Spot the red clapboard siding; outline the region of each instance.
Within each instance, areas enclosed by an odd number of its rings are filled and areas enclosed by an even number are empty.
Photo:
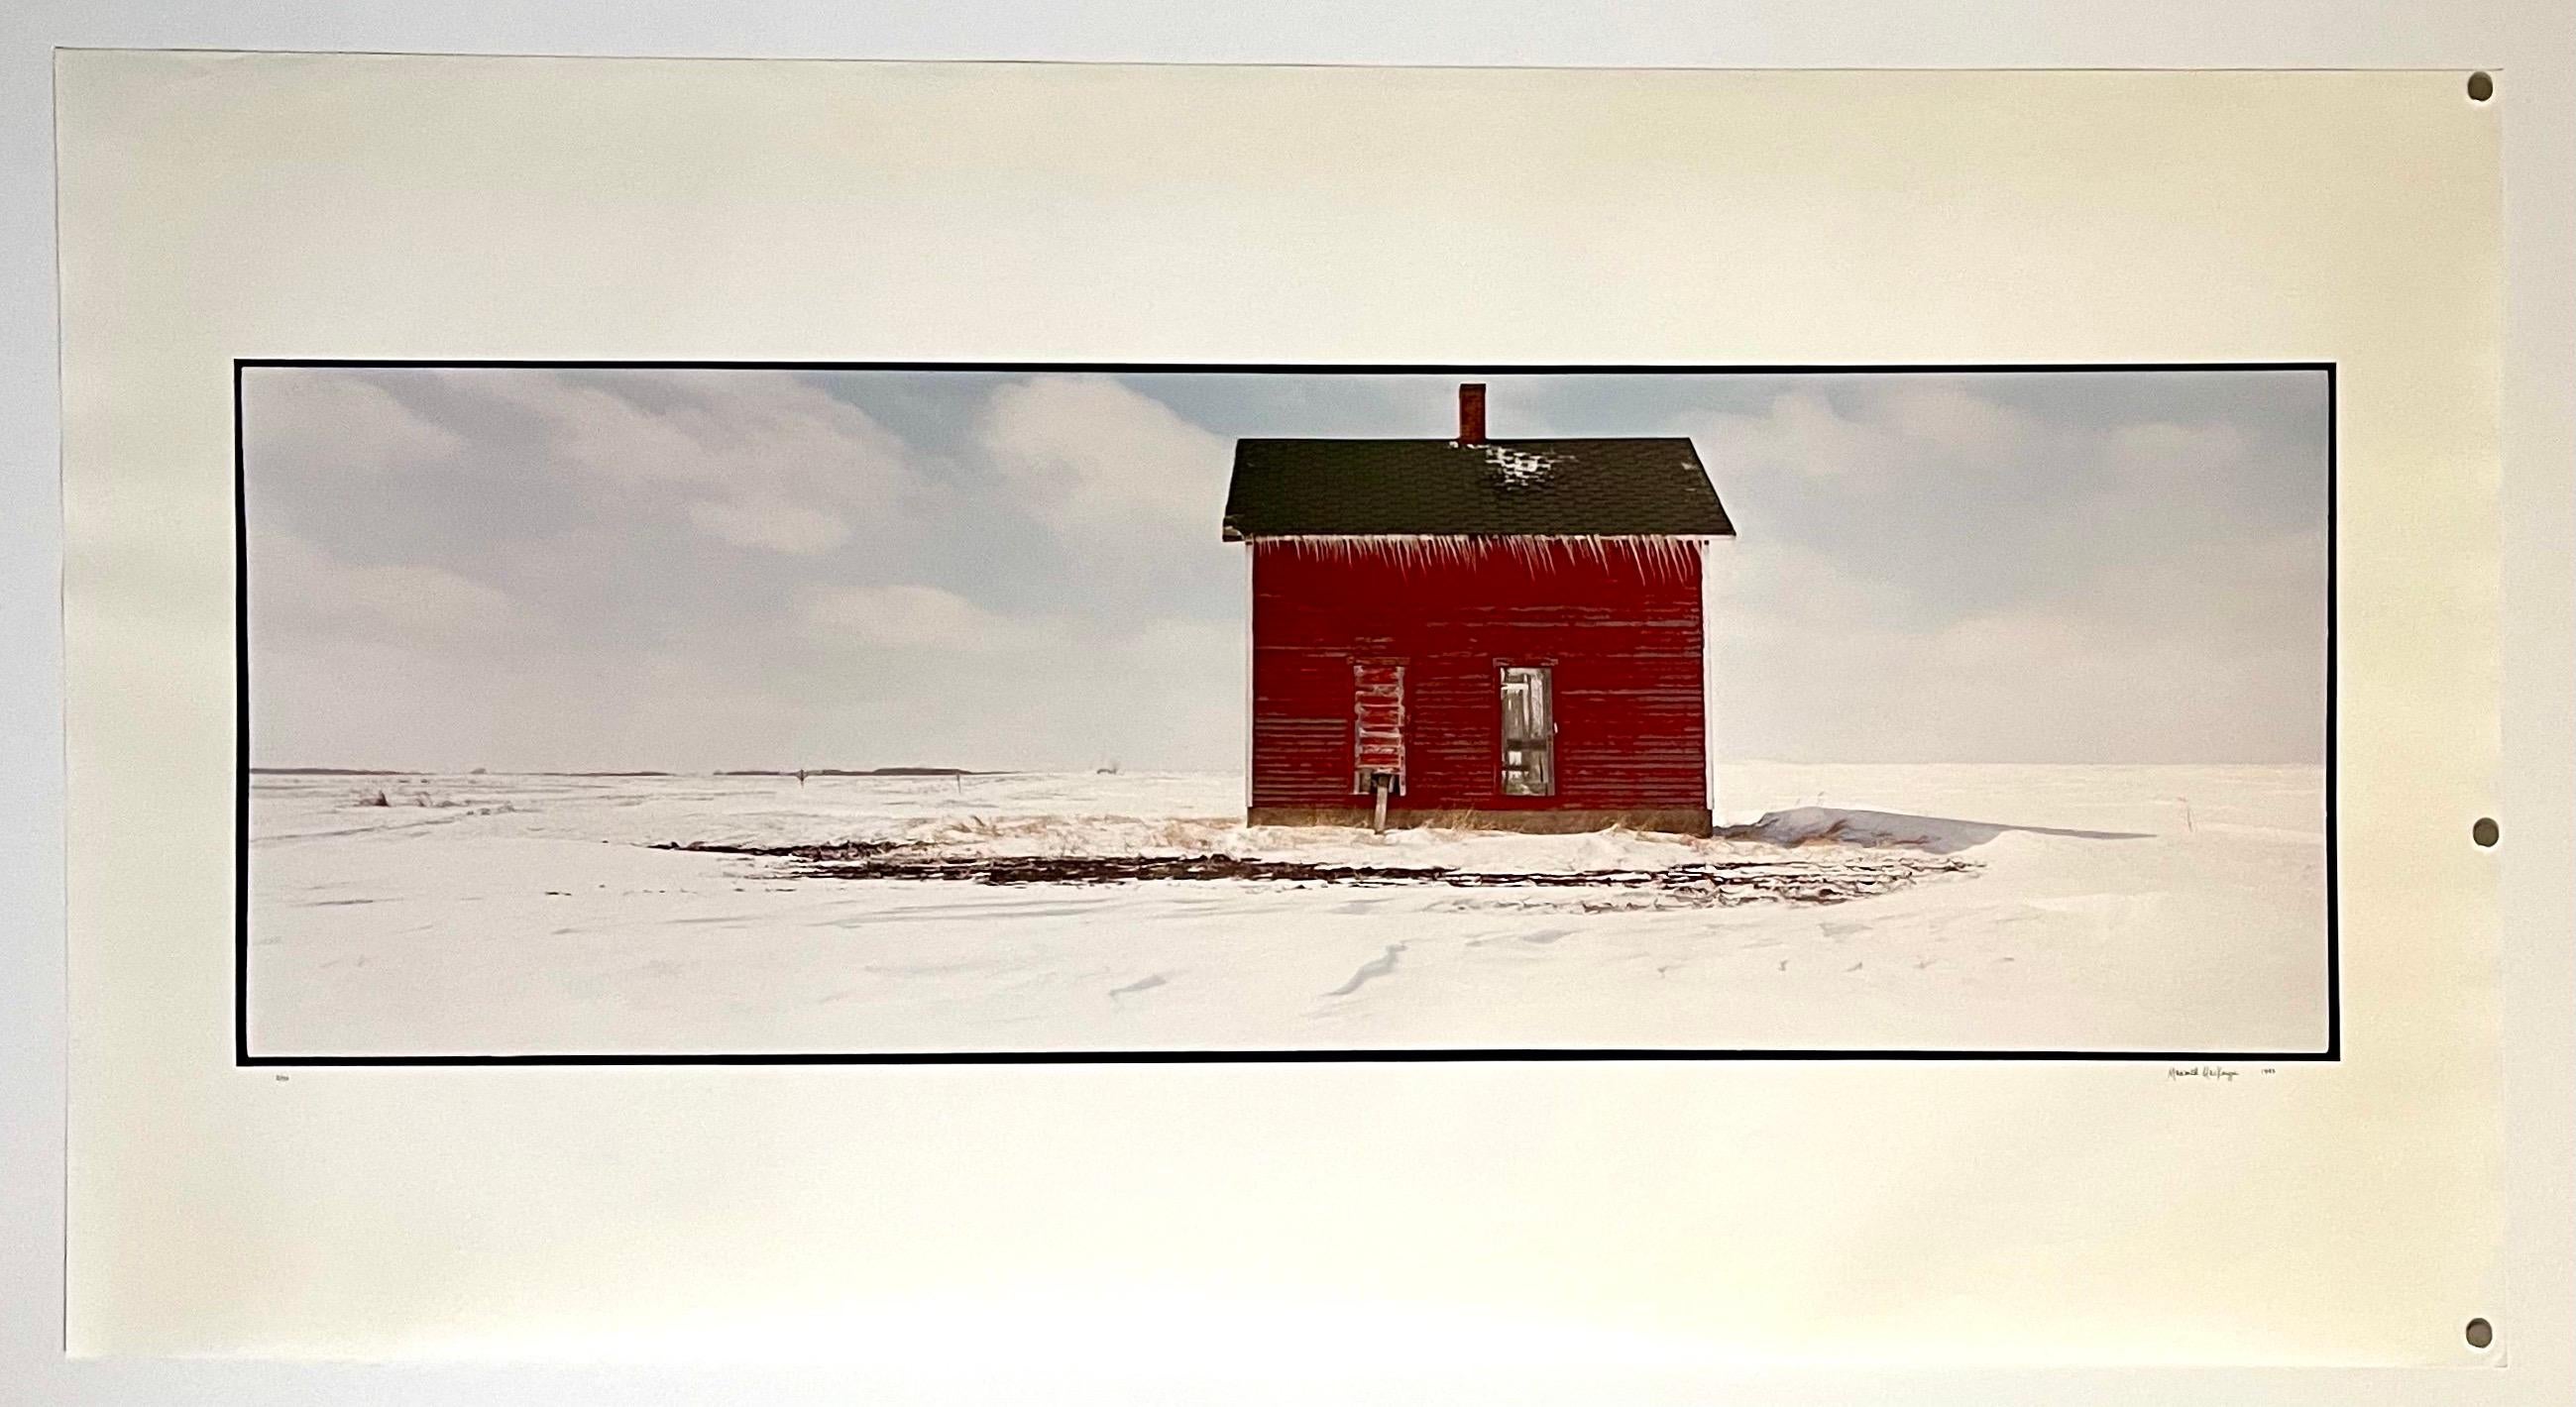
[[[1252,548],[1252,803],[1280,807],[1353,805],[1362,663],[1401,664],[1401,758],[1406,806],[1425,809],[1647,809],[1706,805],[1700,567],[1692,553],[1647,559],[1620,552],[1525,554],[1500,546],[1430,558],[1417,554],[1263,541]],[[1500,789],[1500,665],[1551,666],[1556,720],[1556,793],[1545,797],[1505,796]]]

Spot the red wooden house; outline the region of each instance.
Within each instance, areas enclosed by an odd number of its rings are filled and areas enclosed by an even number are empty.
[[[1734,530],[1688,438],[1488,440],[1482,385],[1462,385],[1456,440],[1240,439],[1222,532],[1248,544],[1252,577],[1249,818],[1253,824],[1443,823],[1564,831],[1623,825],[1705,834],[1709,829],[1701,553]]]

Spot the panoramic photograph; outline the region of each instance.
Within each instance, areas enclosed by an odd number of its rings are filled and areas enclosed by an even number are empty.
[[[1258,1057],[1288,1054],[2321,1053],[2331,1048],[2329,532],[2332,390],[2322,368],[1513,372],[292,365],[238,369],[246,631],[244,1039],[252,1057]]]

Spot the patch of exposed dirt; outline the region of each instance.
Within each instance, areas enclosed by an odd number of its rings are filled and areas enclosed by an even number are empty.
[[[1251,858],[1224,854],[989,856],[926,853],[897,842],[860,842],[793,846],[665,844],[653,848],[742,855],[789,861],[788,872],[799,877],[854,880],[944,880],[1000,885],[1043,884],[1088,885],[1148,881],[1220,880],[1355,886],[1435,884],[1464,888],[1593,889],[1653,894],[1656,906],[1707,907],[1753,902],[1836,903],[1889,892],[1927,877],[1973,871],[1974,862],[1943,856],[1882,852],[1845,853],[1834,857],[1724,861],[1648,869],[1519,872],[1463,870],[1438,866],[1347,865]],[[1632,906],[1613,901],[1599,906],[1607,911]]]
[[[782,858],[816,862],[839,862],[865,859],[905,848],[904,843],[891,841],[850,841],[815,845],[761,845],[696,842],[668,842],[652,844],[648,848],[660,850]]]

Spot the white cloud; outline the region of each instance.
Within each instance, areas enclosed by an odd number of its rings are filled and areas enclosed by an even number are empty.
[[[2003,406],[1948,380],[1908,376],[1871,402],[1867,418],[1917,445],[1929,447],[1956,461],[1993,463],[2018,458],[2040,437],[2041,428],[2029,413]]]
[[[1032,638],[1035,626],[998,615],[954,593],[928,585],[900,584],[843,588],[809,597],[800,608],[799,618],[808,636],[836,646],[977,653],[1017,648]]]
[[[1212,539],[1231,462],[1232,443],[1183,419],[1167,406],[1106,377],[1044,377],[1002,386],[992,394],[979,429],[979,441],[1008,480],[1060,528],[1091,535],[1146,539],[1184,532],[1194,539]]]
[[[1831,479],[1883,477],[1896,473],[1985,472],[2041,452],[2049,441],[2048,428],[2027,412],[2004,406],[1945,381],[1899,377],[1895,384],[1864,393],[1845,392],[1843,406],[1821,388],[1805,387],[1782,391],[1759,413],[1716,413],[1684,417],[1677,428],[1697,441],[1706,461],[1739,473]]]
[[[804,745],[811,756],[866,758],[884,762],[1083,769],[1118,762],[1133,767],[1228,768],[1241,765],[1245,644],[1240,623],[1164,616],[1135,620],[997,617],[945,592],[911,587],[857,589],[812,604],[800,623],[804,635],[840,647],[811,646],[813,721]]]
[[[1885,591],[1812,554],[1790,549],[1749,555],[1739,571],[1712,574],[1709,608],[1719,751],[1725,757],[1831,761],[2158,761],[2261,760],[2313,757],[2319,746],[2323,673],[2319,653],[2218,630],[2117,630],[2081,606],[2033,604],[1923,627],[1902,622],[1885,609]]]
[[[437,644],[498,635],[519,628],[523,618],[508,596],[493,587],[441,567],[413,564],[355,564],[335,559],[300,539],[277,535],[264,538],[250,574],[257,627],[351,636],[386,643]]]
[[[1962,395],[1848,397],[1844,412],[1804,389],[1774,398],[1765,414],[1715,417],[1701,447],[1729,495],[1766,506],[1773,516],[1711,555],[1710,596],[1721,748],[1726,754],[1822,760],[2255,760],[2317,757],[2322,741],[2323,538],[2320,526],[2271,528],[2234,517],[2228,490],[2283,467],[2252,462],[2243,432],[2228,424],[2124,423],[2045,426],[2015,410],[1992,415]]]
[[[453,385],[536,424],[551,459],[607,492],[646,502],[672,501],[671,488],[685,490],[683,519],[706,537],[739,548],[805,556],[833,549],[869,528],[883,534],[900,528],[922,486],[904,442],[862,410],[794,377],[760,373],[692,372],[663,374],[625,394],[568,375],[456,375]]]
[[[289,462],[309,473],[377,474],[434,465],[459,452],[467,443],[461,436],[411,410],[381,386],[360,378],[256,368],[245,374],[244,435],[256,441],[265,463]]]
[[[731,501],[703,501],[689,505],[688,519],[708,535],[734,546],[762,549],[795,555],[811,555],[827,551],[850,539],[849,523],[833,512],[772,497],[763,497]]]
[[[1726,468],[1731,474],[1759,476],[1786,474],[1826,478],[1865,472],[1892,456],[1891,439],[1841,416],[1820,391],[1795,389],[1775,396],[1763,414],[1720,413],[1687,417],[1676,427],[1695,441],[1705,462]]]
[[[2171,488],[2197,480],[2209,480],[2243,469],[2248,448],[2242,433],[2230,424],[2184,425],[2164,422],[2125,425],[2109,433],[2108,463],[2125,481],[2146,487]]]

